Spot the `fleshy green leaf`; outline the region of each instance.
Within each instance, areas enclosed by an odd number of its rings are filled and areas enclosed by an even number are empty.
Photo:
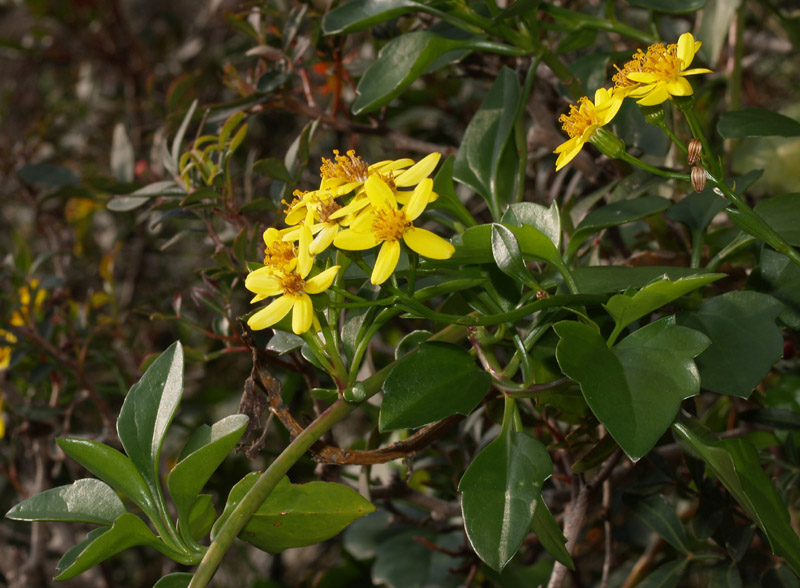
[[[524,262],[518,241],[510,229],[498,223],[491,223],[491,243],[494,260],[501,271],[515,280],[538,290],[538,286]]]
[[[357,88],[358,97],[352,107],[354,115],[373,111],[387,104],[399,95],[421,75],[427,72],[431,66],[441,67],[462,58],[474,48],[473,39],[455,39],[444,37],[428,31],[416,31],[396,37],[381,49],[377,58],[368,69],[359,82]]]
[[[738,138],[776,136],[787,137],[800,136],[800,122],[776,112],[757,108],[747,108],[742,110],[725,112],[721,114],[717,126],[718,133],[725,139]]]
[[[130,459],[119,451],[99,442],[83,439],[60,438],[55,441],[65,453],[80,464],[90,472],[126,496],[146,512],[151,518],[158,516],[154,503],[153,497],[144,478]]]
[[[552,474],[552,462],[546,449],[542,443],[526,433],[513,431],[508,425],[498,438],[484,448],[474,459],[460,481],[459,488],[462,494],[462,510],[467,537],[478,556],[492,569],[500,572],[516,553],[530,529],[536,504],[540,500],[542,485]]]
[[[748,282],[748,287],[769,294],[785,305],[778,318],[793,329],[800,329],[800,268],[785,256],[768,248],[763,248],[761,253],[760,264],[752,273]]]
[[[570,239],[566,253],[568,258],[573,257],[579,248],[588,237],[606,228],[620,225],[642,219],[667,209],[670,205],[670,201],[664,198],[656,196],[644,196],[642,197],[612,203],[594,210],[587,215],[576,228]]]
[[[756,205],[755,210],[786,242],[795,247],[800,246],[800,193],[792,193],[774,196],[761,201]]]
[[[153,588],[187,588],[193,578],[193,574],[184,572],[175,572],[162,577],[154,584]]]
[[[295,182],[291,174],[287,169],[283,161],[273,158],[268,158],[257,161],[253,165],[253,171],[262,176],[289,183]]]
[[[631,6],[635,6],[645,8],[659,12],[673,14],[679,14],[695,12],[702,8],[708,0],[626,0]]]
[[[531,226],[549,238],[557,251],[561,248],[561,222],[560,213],[557,203],[553,202],[550,207],[530,202],[512,203],[503,215],[501,220],[505,225],[518,227]]]
[[[122,502],[113,489],[103,482],[95,479],[80,479],[71,484],[50,489],[25,500],[14,506],[6,515],[8,519],[31,521],[55,521],[78,522],[106,525],[111,525],[118,517],[126,512]]]
[[[336,535],[357,519],[374,511],[375,507],[355,491],[342,484],[327,482],[314,482],[294,486],[287,477],[283,477],[266,500],[253,515],[240,534],[240,538],[267,552],[277,553],[290,548],[311,545],[328,539]],[[214,526],[217,530],[231,512],[257,480],[260,472],[251,472],[232,488],[223,514]]]
[[[544,501],[540,499],[536,503],[534,510],[532,525],[532,529],[544,549],[559,562],[571,569],[575,569],[574,561],[566,547],[567,540],[564,536],[557,522]]]
[[[455,345],[435,342],[421,344],[417,352],[398,362],[389,374],[383,384],[384,396],[379,419],[380,431],[419,427],[455,414],[468,415],[489,391],[491,379],[488,373],[478,367],[469,353]]]
[[[458,588],[462,583],[458,575],[451,572],[454,565],[460,565],[462,560],[455,559],[449,554],[437,551],[419,542],[416,538],[421,537],[448,551],[458,551],[463,545],[463,533],[436,534],[424,528],[417,529],[405,529],[380,542],[377,548],[375,560],[372,569],[372,579],[373,585],[391,588],[435,587],[440,588]]]
[[[55,580],[60,581],[72,578],[114,555],[131,547],[139,545],[148,545],[154,547],[160,547],[161,543],[140,518],[132,513],[125,513],[118,518],[111,527],[106,527],[92,531],[87,540],[68,550],[58,563]]]
[[[479,109],[472,118],[465,132],[454,166],[454,179],[468,185],[488,202],[494,214],[502,211],[501,204],[508,201],[509,195],[501,193],[500,187],[501,177],[501,161],[513,132],[521,90],[518,77],[511,69],[504,67],[500,72]]]
[[[665,277],[646,286],[631,296],[626,294],[619,294],[614,296],[603,306],[616,322],[616,326],[610,340],[615,340],[617,335],[628,325],[649,313],[698,288],[724,277],[726,274],[708,274],[682,278],[673,282]]]
[[[637,584],[637,588],[677,588],[680,584],[681,579],[688,564],[689,559],[681,559],[663,564],[646,577],[643,581]]]
[[[634,332],[610,350],[598,332],[586,325],[572,321],[559,322],[553,327],[561,339],[557,346],[556,357],[561,369],[566,375],[580,384],[586,402],[596,416],[631,459],[637,460],[650,451],[674,419],[683,400],[699,393],[699,375],[692,359],[708,346],[708,339],[696,331],[675,325],[674,317],[667,317]]]
[[[409,0],[351,0],[334,8],[323,18],[322,27],[323,33],[327,35],[346,34],[367,29],[386,21],[420,9],[419,3]]]
[[[183,388],[183,348],[177,341],[161,354],[150,366],[139,381],[130,390],[121,408],[117,422],[118,435],[126,453],[153,490],[159,485],[158,465],[162,443],[167,429],[181,399]]]
[[[211,529],[217,517],[216,511],[212,503],[212,496],[208,494],[200,494],[190,509],[188,516],[188,523],[189,535],[196,541],[198,541],[207,535]],[[182,529],[180,521],[177,528]]]
[[[787,508],[770,479],[762,468],[757,452],[749,442],[743,439],[720,439],[694,419],[687,417],[675,422],[672,427],[678,442],[684,450],[704,461],[710,469],[767,537],[773,552],[784,559],[796,574],[800,575],[800,539],[791,526]]]
[[[200,427],[188,441],[184,454],[168,476],[168,488],[178,510],[179,521],[184,525],[188,524],[190,511],[204,485],[234,447],[246,429],[249,419],[245,414],[230,415],[210,427],[206,426]]]
[[[573,275],[581,293],[600,293],[624,291],[630,288],[642,288],[655,280],[665,276],[670,280],[674,281],[684,278],[702,275],[702,272],[692,268],[659,266],[641,266],[635,267],[613,266],[590,266],[573,269]]]
[[[684,224],[693,230],[701,230],[708,226],[716,214],[728,207],[728,201],[715,193],[712,187],[708,187],[700,193],[692,193],[670,208],[667,213],[668,217]]]
[[[483,224],[468,229],[463,233],[453,238],[452,242],[456,249],[452,258],[448,262],[462,264],[489,263],[494,261],[491,245],[491,225]],[[561,263],[560,254],[548,237],[533,226],[506,226],[516,238],[524,257],[533,258],[549,262],[557,266]]]
[[[784,307],[779,301],[769,295],[746,291],[733,291],[710,299],[694,312],[679,314],[678,323],[706,334],[712,340],[709,348],[696,358],[703,388],[716,392],[747,398],[769,372],[772,366],[783,354],[783,336],[774,322]]]
[[[667,503],[661,495],[653,495],[642,498],[635,498],[628,495],[625,500],[632,505],[632,513],[677,550],[688,555],[690,551],[685,530],[673,506]]]

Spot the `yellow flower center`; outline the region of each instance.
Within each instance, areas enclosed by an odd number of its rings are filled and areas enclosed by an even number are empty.
[[[295,272],[283,275],[279,280],[281,288],[283,289],[284,295],[291,296],[297,296],[304,291],[305,281]]]
[[[369,164],[363,161],[360,156],[356,155],[354,150],[348,150],[345,156],[339,155],[339,150],[333,150],[335,162],[322,157],[322,164],[320,171],[322,179],[338,178],[350,182],[365,182],[368,177]]]
[[[582,136],[588,127],[598,122],[595,116],[594,106],[586,96],[579,99],[579,106],[571,105],[569,114],[563,114],[559,117],[558,122],[562,123],[562,129],[572,138]]]
[[[612,79],[617,87],[622,88],[631,86],[636,84],[628,78],[628,74],[636,72],[652,73],[661,81],[676,80],[683,69],[682,61],[677,55],[677,44],[665,45],[661,42],[650,46],[645,54],[640,48],[633,56],[632,60],[627,62],[621,69],[616,66],[618,73],[614,75]]]
[[[331,221],[329,217],[337,211],[343,207],[334,200],[332,199],[325,202],[321,202],[318,209],[318,213],[320,222],[326,223],[333,222],[338,222],[342,219],[336,219],[335,221]]]
[[[283,268],[296,257],[295,247],[292,243],[278,240],[265,247],[264,253],[265,253],[264,265],[277,268]]]
[[[406,217],[405,212],[391,208],[380,208],[375,211],[376,218],[373,222],[372,228],[376,238],[380,241],[395,241],[401,238],[407,227],[411,226],[411,222]]]

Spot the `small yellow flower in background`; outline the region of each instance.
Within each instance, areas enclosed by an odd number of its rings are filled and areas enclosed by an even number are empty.
[[[685,76],[713,72],[706,68],[698,68],[688,69],[702,43],[694,40],[692,33],[683,33],[676,44],[665,45],[661,43],[651,45],[645,53],[640,50],[613,76],[616,88],[625,95],[636,99],[639,104],[646,106],[652,106],[660,104],[673,96],[688,96],[693,94],[693,88]]]
[[[585,143],[589,141],[597,129],[609,123],[616,115],[622,103],[624,96],[614,89],[608,90],[600,87],[595,94],[594,103],[587,97],[580,98],[577,105],[571,105],[569,114],[562,114],[558,120],[562,125],[563,130],[569,135],[570,139],[555,149],[554,153],[558,154],[556,165],[556,171],[560,170],[573,159],[580,151]]]
[[[0,329],[0,371],[6,370],[9,366],[13,350],[13,344],[17,342],[17,337],[12,333],[6,330]]]
[[[365,183],[365,191],[371,206],[359,215],[348,228],[339,232],[334,239],[334,246],[340,249],[351,250],[364,250],[381,245],[371,277],[371,282],[376,285],[383,283],[389,278],[396,268],[401,250],[400,242],[401,238],[410,249],[426,257],[434,259],[447,259],[453,255],[454,247],[449,242],[428,230],[415,227],[413,223],[423,212],[429,201],[432,190],[433,181],[428,177],[420,180],[403,208],[399,210],[395,192],[380,176],[371,176]]]
[[[19,298],[19,308],[12,313],[10,320],[10,324],[14,326],[23,326],[30,322],[31,317],[40,309],[47,295],[46,290],[39,288],[39,281],[33,278],[29,283],[24,285],[18,289],[17,293]],[[34,299],[30,300],[32,295],[34,295]]]
[[[3,412],[4,406],[4,398],[2,393],[0,393],[0,439],[3,439],[5,436],[5,431],[6,431],[5,427],[4,410]]]
[[[299,335],[309,330],[312,326],[314,309],[309,294],[318,294],[328,289],[334,281],[340,266],[332,266],[310,279],[305,279],[310,270],[310,266],[307,268],[299,268],[295,271],[283,271],[269,267],[261,268],[250,273],[246,278],[245,287],[256,295],[251,302],[256,302],[268,297],[276,297],[269,305],[255,313],[248,321],[248,326],[255,330],[268,328],[281,320],[292,310],[292,331]]]

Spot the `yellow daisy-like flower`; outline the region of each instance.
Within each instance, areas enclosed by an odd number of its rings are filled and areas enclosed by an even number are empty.
[[[394,271],[397,265],[401,249],[400,240],[404,241],[409,248],[423,256],[434,259],[446,259],[452,256],[455,250],[452,244],[428,230],[415,227],[413,223],[423,212],[430,198],[433,182],[430,178],[421,179],[412,193],[406,205],[399,210],[395,193],[387,183],[378,176],[371,176],[365,183],[365,191],[371,207],[360,214],[347,229],[341,231],[334,237],[334,247],[346,250],[364,250],[381,245],[371,276],[371,282],[377,285],[386,281]]]
[[[318,190],[302,194],[300,201],[296,201],[287,212],[286,222],[290,225],[297,225],[301,223],[309,226],[311,233],[314,237],[309,246],[309,251],[312,256],[320,253],[329,247],[340,228],[349,224],[352,215],[342,215],[338,214],[343,207],[329,190]],[[284,235],[284,240],[291,241],[298,240],[300,233],[298,228],[287,230]]]
[[[601,88],[596,91],[594,103],[587,97],[583,97],[578,101],[578,105],[571,105],[569,114],[562,114],[558,120],[562,125],[563,130],[571,137],[553,151],[559,155],[556,162],[556,171],[560,170],[574,158],[580,151],[585,143],[591,139],[597,129],[609,123],[617,113],[622,103],[624,96],[614,89],[609,90]]]
[[[263,239],[265,244],[264,255],[264,265],[273,268],[283,271],[292,271],[297,266],[298,258],[298,252],[296,247],[292,243],[284,241],[281,233],[278,229],[272,228],[268,228],[263,234]]]
[[[310,269],[291,271],[283,271],[268,267],[261,268],[250,273],[246,278],[245,287],[256,295],[251,302],[255,302],[265,298],[277,296],[271,303],[248,319],[248,326],[255,330],[268,328],[281,320],[292,310],[292,331],[299,335],[311,329],[313,318],[313,305],[309,295],[322,293],[330,287],[335,278],[340,266],[332,266],[310,279],[305,279]]]
[[[613,76],[616,88],[626,95],[636,99],[639,104],[646,106],[652,106],[660,104],[673,96],[688,96],[693,94],[693,89],[686,76],[713,72],[706,68],[687,69],[691,64],[697,51],[703,43],[695,41],[692,33],[683,33],[676,44],[665,45],[661,43],[651,45],[645,53],[640,50]]]

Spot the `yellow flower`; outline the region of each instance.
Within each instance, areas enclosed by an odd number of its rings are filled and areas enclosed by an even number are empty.
[[[248,326],[255,330],[268,328],[281,320],[292,310],[292,331],[299,335],[311,329],[313,318],[313,304],[308,294],[318,294],[328,289],[334,281],[340,266],[332,266],[308,280],[305,279],[311,268],[299,268],[295,271],[284,271],[269,267],[261,268],[250,273],[246,278],[245,287],[256,295],[251,302],[259,301],[267,297],[279,296],[248,319]]]
[[[609,123],[617,113],[621,105],[624,96],[614,89],[609,90],[601,88],[596,91],[594,103],[587,97],[583,97],[578,101],[578,105],[571,105],[569,114],[562,114],[558,120],[562,125],[563,129],[571,138],[555,149],[554,153],[559,154],[556,163],[556,171],[560,170],[578,154],[585,143],[591,139],[597,129]]]
[[[615,86],[627,96],[637,99],[637,103],[646,106],[652,106],[660,104],[672,96],[688,96],[693,94],[693,88],[685,76],[707,73],[712,73],[710,69],[702,68],[688,69],[702,43],[694,40],[692,33],[683,33],[676,44],[665,45],[661,43],[651,45],[645,53],[640,50],[613,76]]]
[[[387,280],[396,269],[401,249],[400,242],[401,238],[409,248],[423,256],[435,259],[447,259],[453,255],[454,247],[449,242],[427,230],[415,227],[413,223],[423,212],[430,198],[433,181],[429,178],[423,178],[418,182],[407,203],[402,209],[398,209],[395,193],[380,176],[371,176],[365,183],[365,191],[371,207],[360,214],[353,222],[349,228],[339,232],[334,239],[334,247],[347,250],[364,250],[381,245],[371,276],[371,282],[377,285]]]
[[[13,349],[12,345],[17,342],[17,337],[12,333],[6,330],[0,329],[0,371],[3,371],[7,369],[10,363]]]
[[[23,326],[30,322],[30,317],[39,310],[46,297],[47,293],[44,289],[38,288],[39,281],[33,278],[29,283],[24,285],[18,289],[19,305],[19,309],[13,312],[10,319],[11,326]],[[32,294],[36,294],[32,302],[31,298]]]
[[[292,203],[287,213],[286,223],[290,225],[295,225],[302,222],[310,228],[311,234],[315,236],[309,247],[310,255],[317,255],[329,247],[340,227],[348,225],[353,215],[342,216],[337,214],[343,207],[329,190],[318,190],[301,194],[300,199]],[[291,241],[299,239],[300,234],[298,228],[285,231],[283,239]]]

